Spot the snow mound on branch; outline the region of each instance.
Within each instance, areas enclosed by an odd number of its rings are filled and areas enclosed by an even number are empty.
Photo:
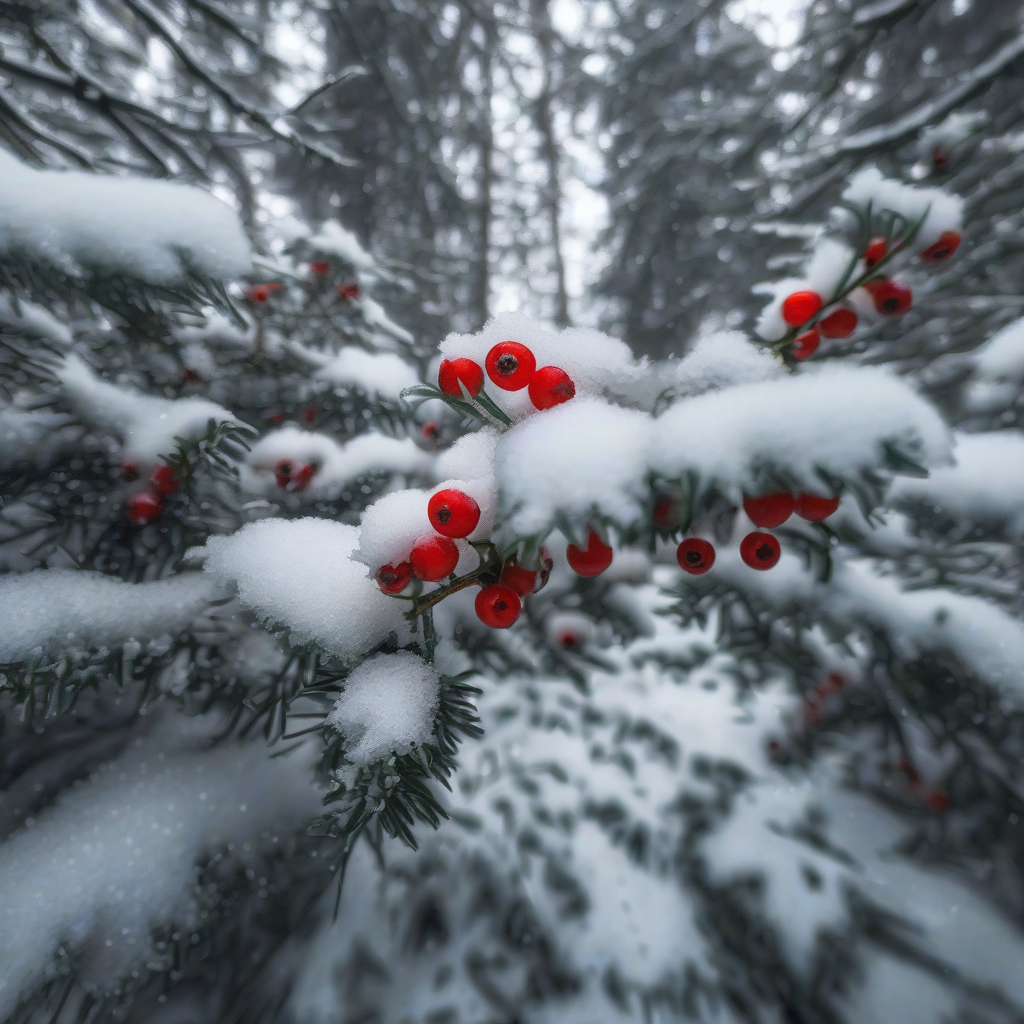
[[[48,569],[0,576],[0,663],[22,662],[36,656],[77,648],[117,646],[131,640],[143,642],[168,634],[173,635],[187,630],[195,619],[211,602],[225,596],[199,573],[189,573],[156,582],[130,584],[92,571]]]
[[[195,438],[205,433],[210,419],[229,423],[235,421],[234,415],[222,407],[204,399],[192,398],[173,400],[141,394],[126,387],[120,387],[101,380],[75,355],[67,357],[57,374],[66,395],[83,419],[93,425],[109,429],[120,435],[123,442],[123,455],[139,462],[155,464],[160,456],[172,453],[176,447],[174,437]]]
[[[821,368],[781,380],[741,386],[678,402],[654,421],[650,467],[661,476],[672,479],[694,470],[706,482],[714,480],[738,501],[742,487],[758,485],[758,473],[774,471],[811,490],[822,488],[818,467],[836,477],[851,477],[867,469],[885,469],[885,445],[894,446],[927,468],[950,462],[950,433],[936,411],[901,380],[879,369]]]
[[[76,278],[93,271],[105,275],[123,274],[156,286],[177,283],[196,274],[221,281],[243,276],[251,267],[250,247],[235,212],[223,202],[197,188],[153,180],[62,171],[38,171],[25,166],[8,153],[0,149],[0,251],[10,258],[20,257],[56,268]]]
[[[538,368],[551,365],[561,368],[569,375],[575,385],[577,398],[605,393],[628,394],[647,374],[646,364],[636,362],[625,343],[595,330],[580,328],[569,328],[557,333],[546,329],[521,313],[503,313],[491,319],[475,334],[451,334],[440,344],[440,352],[446,359],[470,358],[483,367],[487,354],[494,345],[509,340],[525,345],[535,356]],[[496,387],[485,375],[485,392],[506,414],[515,419],[534,414],[536,410],[529,398],[527,388],[512,393]]]
[[[843,194],[843,200],[856,206],[865,207],[870,203],[874,217],[885,209],[899,214],[910,223],[927,214],[913,243],[917,249],[929,248],[945,231],[960,231],[962,224],[963,199],[935,187],[916,187],[885,177],[876,167],[862,169],[853,176]]]
[[[368,576],[365,567],[351,559],[359,534],[354,526],[315,518],[295,520],[269,519],[247,525],[231,536],[210,538],[203,548],[194,549],[193,558],[204,560],[204,572],[221,586],[237,590],[240,603],[270,624],[287,628],[294,646],[312,644],[344,661],[354,660],[383,643],[392,635],[402,644],[411,640],[404,602],[385,596]]]
[[[419,382],[418,372],[398,355],[388,352],[371,353],[357,346],[347,346],[336,354],[315,351],[293,342],[288,349],[310,365],[317,367],[314,377],[329,382],[338,392],[354,386],[368,394],[398,402],[402,390]]]
[[[77,442],[80,431],[73,428],[77,421],[68,414],[43,410],[20,408],[16,405],[0,406],[0,469],[7,470],[21,463],[30,462],[41,468],[61,450],[70,450]]]
[[[311,779],[310,750],[272,759],[264,743],[209,745],[210,723],[164,719],[144,743],[97,771],[0,847],[0,1018],[7,1018],[19,999],[45,978],[59,948],[81,955],[82,979],[90,989],[110,987],[134,964],[151,958],[150,928],[173,921],[185,927],[199,923],[193,895],[199,859],[232,841],[237,846],[267,830],[281,830],[281,839],[318,810],[319,799]]]
[[[1006,326],[975,352],[973,358],[976,376],[985,381],[1007,381],[1018,382],[1024,380],[1024,317]]]
[[[439,705],[440,679],[434,667],[409,651],[393,654],[382,654],[368,659],[351,672],[343,684],[343,692],[325,721],[345,737],[345,756],[355,764],[366,764],[393,754],[404,754],[430,740]]]
[[[317,253],[340,258],[357,270],[368,271],[374,268],[374,259],[362,246],[353,232],[347,229],[336,220],[324,221],[317,233],[306,239],[307,245]]]
[[[579,398],[524,421],[506,433],[498,443],[497,465],[499,500],[502,524],[497,536],[499,546],[514,544],[517,539],[546,533],[555,524],[574,529],[585,542],[587,522],[611,521],[623,529],[641,519],[645,490],[645,468],[652,420],[644,413],[615,406],[595,398]]]
[[[773,296],[772,301],[762,310],[755,328],[758,335],[768,341],[779,341],[791,328],[782,317],[782,306],[786,298],[797,291],[815,291],[827,305],[836,295],[843,277],[853,260],[853,250],[842,242],[826,237],[817,242],[801,277],[786,278],[767,286]]]
[[[466,434],[458,438],[451,447],[437,457],[436,468],[437,475],[441,478],[458,478],[470,480],[493,475],[496,450],[499,436],[496,431],[490,428],[485,428],[475,432]]]
[[[680,396],[692,396],[732,386],[782,378],[788,374],[783,362],[762,346],[754,344],[739,331],[719,331],[700,338],[690,353],[673,368],[674,383],[670,393]]]
[[[936,506],[958,518],[982,522],[1004,522],[1015,537],[1024,536],[1024,434],[1016,431],[999,431],[988,433],[958,435],[955,452],[957,465],[936,470],[926,479],[899,479],[889,493],[897,506],[909,503]]]
[[[41,337],[57,347],[66,348],[73,342],[71,331],[44,308],[23,299],[18,300],[17,309],[9,296],[0,295],[0,333]]]
[[[428,475],[433,467],[434,457],[420,449],[410,438],[399,439],[376,433],[360,435],[341,445],[327,435],[288,426],[267,435],[254,445],[247,457],[241,473],[242,486],[247,492],[269,494],[279,490],[274,475],[274,467],[281,459],[318,467],[303,494],[313,498],[339,492],[346,484],[368,475]]]
[[[203,324],[177,327],[172,332],[174,339],[183,347],[198,345],[218,348],[252,350],[255,334],[252,328],[241,329],[233,320],[214,310],[207,310]]]

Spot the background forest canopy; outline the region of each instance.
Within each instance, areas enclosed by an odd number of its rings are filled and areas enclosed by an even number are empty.
[[[4,1024],[615,1024],[1023,1024],[1024,994],[1024,0],[0,0],[0,1021]]]

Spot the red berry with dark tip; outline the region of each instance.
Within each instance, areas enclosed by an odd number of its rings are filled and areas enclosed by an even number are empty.
[[[138,526],[143,526],[159,518],[163,511],[163,504],[159,496],[148,492],[141,492],[132,496],[126,503],[126,514],[129,521]]]
[[[587,547],[582,549],[575,545],[570,544],[567,549],[567,559],[571,569],[578,575],[589,578],[597,576],[604,572],[611,565],[613,558],[613,549],[602,541],[595,531],[589,530]]]
[[[756,497],[744,496],[744,510],[754,525],[762,528],[769,529],[779,526],[791,516],[795,509],[796,500],[793,495],[786,493],[775,493]]]
[[[874,306],[876,311],[886,316],[899,316],[908,311],[912,306],[912,294],[910,289],[896,281],[886,280],[871,289]]]
[[[821,310],[823,304],[821,296],[813,291],[805,290],[792,293],[784,301],[781,308],[782,316],[785,322],[791,326],[799,326],[807,322]]]
[[[536,370],[536,360],[529,348],[515,341],[504,341],[492,347],[488,353],[485,362],[487,375],[496,386],[506,391],[518,391],[528,386]]]
[[[480,393],[484,384],[484,370],[475,362],[467,358],[458,358],[451,360],[443,360],[440,366],[438,374],[438,387],[445,394],[458,398],[463,398],[463,393],[460,387],[460,382],[464,385],[470,396],[475,397]]]
[[[795,338],[790,347],[790,353],[795,360],[802,361],[811,357],[817,350],[820,344],[820,336],[817,327],[802,333]]]
[[[829,339],[839,339],[846,338],[853,334],[858,322],[857,313],[847,308],[840,308],[818,322],[817,327],[822,337]]]
[[[954,231],[946,231],[941,234],[937,241],[923,251],[920,255],[925,262],[932,264],[939,264],[946,261],[955,253],[961,242],[961,235]]]
[[[409,559],[414,573],[419,579],[429,582],[438,582],[453,573],[459,560],[459,550],[452,539],[431,533],[421,535],[414,543]]]
[[[778,540],[772,534],[761,532],[752,532],[743,539],[740,546],[741,559],[749,566],[755,569],[764,571],[771,568],[778,562],[781,550]]]
[[[448,488],[435,493],[428,501],[428,517],[433,528],[441,535],[452,538],[464,538],[473,532],[479,522],[481,513],[478,503],[470,496],[456,489]]]
[[[863,253],[863,259],[866,267],[869,269],[878,264],[886,255],[888,251],[888,241],[883,237],[875,237],[868,244]]]
[[[292,475],[295,469],[295,465],[291,460],[283,459],[277,462],[274,467],[275,481],[278,487],[286,489],[292,478]]]
[[[293,472],[291,480],[287,488],[294,492],[301,492],[305,490],[317,470],[317,466],[310,464],[303,464],[298,466]]]
[[[532,404],[539,410],[545,410],[570,400],[575,396],[575,385],[567,373],[558,367],[548,366],[536,370],[529,382],[528,393]]]
[[[347,301],[353,300],[358,298],[361,290],[359,284],[355,282],[349,282],[338,285],[336,288],[337,293],[342,300]]]
[[[475,610],[480,621],[491,628],[502,629],[510,627],[517,619],[522,608],[520,596],[510,587],[499,584],[495,584],[482,589],[477,596],[475,602]]]
[[[838,508],[840,500],[838,496],[832,497],[824,497],[808,494],[799,494],[796,500],[795,512],[800,517],[808,521],[819,522],[823,521],[833,514]]]
[[[413,567],[407,560],[394,565],[390,564],[381,567],[376,574],[376,580],[381,590],[387,594],[397,594],[404,590],[413,577]]]
[[[149,481],[152,488],[161,495],[168,496],[177,491],[180,485],[180,481],[171,467],[167,465],[159,465],[153,469]]]
[[[131,461],[124,461],[121,466],[121,475],[123,479],[130,482],[136,480],[139,476],[137,464]]]
[[[687,538],[681,542],[677,549],[676,557],[679,565],[686,572],[693,575],[702,575],[711,569],[714,564],[716,557],[715,549],[709,542],[700,538]]]

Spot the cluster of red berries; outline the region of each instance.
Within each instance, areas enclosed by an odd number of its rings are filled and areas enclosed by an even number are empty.
[[[485,369],[469,358],[444,359],[439,367],[438,387],[444,394],[463,399],[463,386],[470,397],[476,398],[484,387],[484,372],[499,389],[512,392],[527,388],[530,400],[537,410],[545,410],[570,400],[575,396],[575,384],[563,369],[553,366],[537,367],[536,358],[528,346],[509,340],[498,343],[490,349],[485,360]]]
[[[427,505],[428,518],[435,532],[423,534],[416,539],[406,561],[381,566],[376,573],[377,584],[383,592],[390,595],[400,594],[414,578],[427,582],[439,582],[454,573],[461,554],[454,540],[466,538],[476,529],[482,514],[476,499],[456,488],[447,488],[433,494]],[[523,597],[542,588],[546,584],[553,564],[546,549],[542,547],[540,553],[541,567],[537,572],[520,566],[514,556],[504,562],[497,582],[483,586],[475,601],[475,612],[482,622],[493,628],[507,628],[515,622],[521,611]]]
[[[810,326],[793,340],[789,350],[794,359],[801,361],[810,357],[818,348],[822,339],[840,339],[849,337],[857,327],[858,319],[856,312],[844,305],[811,324],[825,306],[822,297],[811,289],[792,293],[782,302],[781,313],[784,321],[791,327]],[[907,312],[913,305],[912,292],[908,287],[892,279],[879,275],[868,280],[862,286],[871,296],[875,310],[885,316],[898,316]],[[919,254],[924,262],[935,265],[945,262],[955,253],[961,242],[961,235],[953,230],[941,233],[938,240]],[[868,271],[882,261],[889,252],[889,239],[877,237],[870,241],[862,255],[865,267]]]
[[[133,525],[144,526],[160,518],[164,509],[163,499],[179,490],[180,481],[169,465],[157,465],[150,474],[147,490],[141,491],[131,496],[126,503],[126,516]],[[128,481],[135,481],[139,476],[137,464],[126,460],[121,467],[121,476]]]
[[[286,286],[279,282],[266,282],[252,285],[245,289],[244,295],[247,301],[256,306],[261,306],[267,303],[273,293],[281,290]],[[359,282],[348,281],[335,285],[335,290],[340,298],[345,301],[349,301],[359,298],[361,291]],[[326,278],[331,272],[331,264],[326,261],[314,261],[309,264],[309,270],[316,278]]]
[[[274,469],[275,481],[279,488],[296,493],[304,491],[319,468],[316,463],[303,463],[287,459],[281,459],[275,465]]]
[[[822,522],[837,510],[839,503],[839,497],[822,497],[810,494],[775,493],[756,497],[744,496],[744,510],[752,522],[762,529],[747,534],[740,543],[740,555],[745,564],[757,570],[768,570],[776,565],[781,555],[781,547],[776,537],[764,531],[781,525],[794,514],[808,521]],[[702,537],[688,537],[679,544],[676,554],[678,563],[683,570],[692,575],[703,575],[713,567],[716,557],[714,546]],[[678,522],[678,505],[674,498],[662,498],[655,505],[653,520],[656,527],[671,530]]]

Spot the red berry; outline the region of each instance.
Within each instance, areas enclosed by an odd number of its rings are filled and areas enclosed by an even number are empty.
[[[273,407],[264,411],[263,416],[268,422],[275,424],[279,424],[283,422],[285,415],[285,411],[278,407]]]
[[[940,235],[939,239],[920,254],[921,258],[926,262],[932,264],[939,264],[946,261],[955,253],[961,242],[961,235],[955,231],[946,231]]]
[[[714,564],[716,557],[714,548],[709,542],[700,538],[686,538],[678,545],[676,557],[681,568],[688,573],[694,575],[702,575],[711,569]]]
[[[887,316],[895,316],[902,315],[912,307],[912,294],[910,289],[903,285],[891,280],[885,280],[871,290],[876,311]]]
[[[925,801],[929,809],[937,813],[942,813],[949,809],[949,797],[942,789],[930,789],[925,796]]]
[[[580,633],[572,630],[567,629],[558,634],[556,641],[560,647],[567,650],[571,650],[582,646],[584,641]]]
[[[483,388],[484,380],[484,373],[482,368],[472,360],[465,358],[458,358],[453,360],[443,360],[440,366],[438,374],[438,387],[444,393],[457,398],[462,398],[463,394],[460,385],[460,381],[472,397],[476,397]]]
[[[438,424],[434,421],[429,421],[420,428],[420,436],[423,441],[435,446],[441,437],[441,430]]]
[[[459,550],[452,539],[431,533],[421,535],[414,543],[409,559],[413,572],[419,579],[429,582],[436,582],[452,574],[459,560]]]
[[[652,518],[653,526],[658,529],[669,530],[677,528],[681,522],[681,512],[679,499],[669,496],[659,496],[655,502]]]
[[[504,341],[492,347],[485,360],[487,374],[494,384],[503,390],[516,391],[528,386],[536,370],[536,359],[528,347],[514,341]]]
[[[795,509],[796,500],[793,495],[786,493],[776,493],[756,497],[744,496],[743,509],[752,522],[759,527],[768,529],[776,527],[785,522],[792,514]]]
[[[314,403],[303,408],[301,414],[303,421],[309,424],[313,424],[321,410],[319,405]]]
[[[171,467],[167,465],[159,465],[152,471],[149,482],[156,492],[167,497],[177,491],[180,485],[180,481]]]
[[[819,329],[815,327],[797,336],[790,346],[790,352],[794,359],[801,361],[808,359],[818,348],[820,344]]]
[[[838,496],[832,497],[822,497],[810,494],[799,494],[796,499],[795,511],[798,516],[806,520],[817,522],[823,521],[834,513],[838,507],[840,500]]]
[[[948,164],[948,157],[944,151],[938,147],[933,150],[932,159],[934,168],[941,170]]]
[[[778,541],[772,534],[761,532],[752,532],[743,539],[740,546],[741,559],[749,566],[758,570],[766,570],[772,568],[779,560],[781,549]]]
[[[131,461],[124,461],[121,466],[121,475],[123,479],[130,482],[135,480],[139,477],[137,464]]]
[[[331,267],[330,263],[326,261],[317,261],[309,263],[309,267],[310,271],[317,276],[322,277],[326,276],[330,271]]]
[[[781,311],[784,321],[791,326],[799,326],[807,322],[821,310],[823,303],[820,295],[813,291],[806,290],[790,294],[783,302]]]
[[[464,538],[474,531],[480,519],[480,509],[478,503],[470,496],[459,490],[448,488],[435,493],[428,501],[428,517],[432,526],[441,535],[452,538]]]
[[[589,530],[587,547],[582,549],[571,543],[567,549],[567,559],[571,569],[578,575],[589,578],[602,574],[611,565],[613,558],[613,550],[601,540],[595,531]]]
[[[885,257],[888,251],[888,243],[885,237],[875,237],[869,243],[865,249],[863,255],[865,266],[869,269],[873,267]]]
[[[531,402],[539,410],[545,410],[570,400],[575,396],[575,385],[566,372],[557,367],[548,366],[537,369],[529,382],[528,391]]]
[[[203,378],[202,375],[197,371],[189,367],[183,367],[182,372],[182,383],[185,384],[202,382]]]
[[[509,628],[517,619],[521,610],[520,596],[508,586],[496,584],[482,588],[475,600],[475,610],[478,617],[484,624],[496,629]]]
[[[284,459],[275,464],[275,481],[280,488],[293,492],[302,492],[308,485],[318,467],[310,464],[297,463],[290,460]]]
[[[355,282],[348,282],[338,285],[336,288],[337,293],[342,300],[353,300],[358,298],[360,294],[360,285]]]
[[[817,326],[823,338],[838,339],[849,337],[855,331],[858,321],[857,315],[853,310],[846,308],[840,308],[818,322]]]
[[[547,583],[553,563],[549,553],[545,547],[541,547],[539,555],[540,563],[539,571],[529,570],[519,565],[514,555],[506,561],[503,567],[500,582],[521,596],[541,590]]]
[[[255,304],[262,304],[268,301],[270,294],[281,289],[285,286],[279,283],[267,283],[250,286],[244,293],[247,300]]]
[[[126,504],[126,516],[135,525],[143,526],[159,518],[163,511],[163,505],[160,497],[149,492],[141,492],[132,496]]]
[[[414,575],[412,565],[407,560],[394,565],[390,564],[381,567],[376,574],[376,580],[381,590],[387,594],[396,594],[404,590]]]

